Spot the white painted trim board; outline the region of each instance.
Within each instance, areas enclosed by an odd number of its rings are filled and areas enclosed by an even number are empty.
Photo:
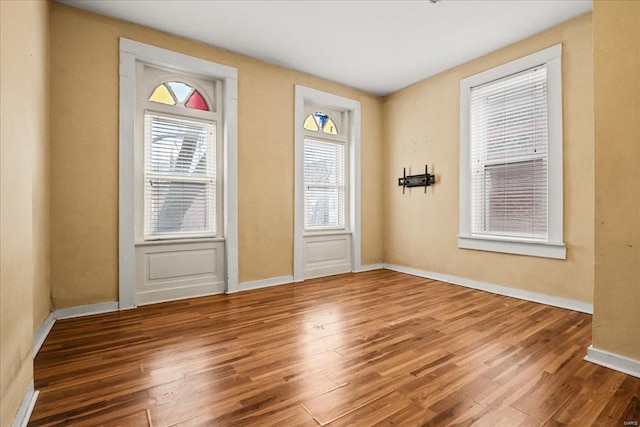
[[[39,392],[35,390],[34,386],[34,382],[35,381],[31,380],[27,387],[25,394],[17,413],[12,424],[12,427],[26,427],[29,421],[32,412],[39,394]]]
[[[585,313],[589,314],[593,314],[593,305],[582,302],[518,289],[486,283],[468,279],[427,271],[391,264],[384,263],[384,268],[395,271],[421,277],[437,280],[448,283],[497,294],[543,304]]]
[[[53,310],[47,318],[38,329],[34,335],[33,352],[33,357],[35,358],[40,350],[45,340],[53,327],[55,323],[55,316]]]
[[[66,319],[106,313],[119,311],[119,306],[118,302],[106,302],[102,303],[72,307],[54,310],[53,315],[55,319]]]
[[[245,282],[240,283],[237,288],[233,290],[227,291],[227,294],[235,293],[243,291],[258,289],[276,286],[293,283],[294,279],[292,275],[286,275],[288,276],[283,276],[253,281]]]
[[[383,263],[379,263],[377,264],[363,265],[362,264],[358,270],[354,270],[354,273],[357,273],[371,271],[382,269],[384,269],[384,265]]]
[[[618,354],[595,348],[591,345],[587,350],[587,354],[584,360],[598,365],[624,373],[635,377],[640,378],[640,361],[623,356]]]

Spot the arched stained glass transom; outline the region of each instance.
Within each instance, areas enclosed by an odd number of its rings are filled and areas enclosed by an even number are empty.
[[[155,88],[151,94],[148,100],[152,102],[168,105],[174,105],[183,106],[187,108],[200,110],[209,111],[209,106],[199,91],[186,83],[177,81],[171,81],[164,83],[162,83]]]
[[[336,126],[334,122],[326,113],[320,112],[314,112],[316,113],[309,114],[306,118],[303,125],[304,129],[311,131],[319,132],[320,131],[324,133],[333,135],[337,135],[338,133]]]

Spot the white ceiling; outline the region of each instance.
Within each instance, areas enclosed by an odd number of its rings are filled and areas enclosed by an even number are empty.
[[[268,62],[315,75],[380,95],[384,95],[522,39],[591,10],[592,0],[443,0],[434,4],[429,1],[284,1],[125,0],[58,0],[64,3],[104,15],[132,22],[234,51]]]

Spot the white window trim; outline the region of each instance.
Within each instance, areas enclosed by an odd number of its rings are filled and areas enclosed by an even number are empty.
[[[321,232],[312,231],[305,231],[304,220],[304,139],[306,134],[303,128],[302,124],[307,115],[305,108],[305,104],[313,104],[338,110],[346,111],[349,115],[347,136],[349,156],[348,196],[345,201],[350,205],[347,209],[348,218],[345,218],[345,225],[348,231],[336,230],[327,230],[327,234],[351,234],[351,241],[352,271],[361,271],[361,236],[360,232],[361,204],[361,108],[360,102],[343,97],[302,86],[296,84],[295,90],[294,134],[295,144],[294,156],[295,166],[294,222],[294,281],[300,281],[304,280],[304,237],[311,235],[325,235]]]
[[[559,259],[566,259],[566,247],[563,241],[563,152],[561,63],[562,45],[559,44],[461,80],[460,88],[460,200],[458,248],[471,249]],[[548,86],[548,204],[548,240],[544,242],[522,239],[482,236],[473,235],[471,231],[471,203],[470,118],[470,98],[471,88],[529,69],[546,63]]]
[[[136,73],[136,61],[141,61],[149,64],[182,72],[199,75],[223,82],[223,131],[224,157],[223,162],[224,174],[222,188],[224,201],[223,222],[225,240],[226,284],[226,292],[234,292],[238,290],[238,215],[237,188],[237,105],[238,101],[237,88],[237,69],[120,37],[119,142],[119,309],[135,308],[135,227],[134,194],[134,156]]]
[[[217,190],[224,181],[223,169],[218,163],[223,161],[223,146],[220,135],[224,132],[220,127],[224,123],[223,112],[217,107],[222,105],[222,83],[220,79],[209,79],[191,74],[184,74],[165,69],[155,67],[148,77],[145,70],[149,65],[142,61],[136,61],[137,78],[136,85],[137,89],[136,102],[139,107],[136,111],[136,120],[141,120],[136,125],[136,137],[141,136],[141,140],[136,142],[134,158],[146,158],[146,146],[143,142],[144,117],[149,112],[162,115],[182,117],[190,117],[196,120],[216,122],[216,185],[216,234],[198,234],[197,237],[189,233],[182,235],[176,234],[172,236],[155,236],[150,240],[146,240],[145,219],[146,204],[144,196],[144,166],[138,163],[134,164],[135,169],[140,166],[140,170],[135,170],[136,187],[134,191],[137,203],[139,200],[144,209],[135,209],[136,247],[148,241],[159,240],[173,243],[181,240],[194,238],[208,241],[221,235],[224,230],[222,213],[224,206],[221,192]],[[208,103],[211,109],[207,111],[179,107],[152,102],[147,99],[159,84],[165,83],[170,80],[183,81],[199,91]],[[214,85],[213,89],[203,86],[203,79]],[[146,90],[150,92],[145,95]]]

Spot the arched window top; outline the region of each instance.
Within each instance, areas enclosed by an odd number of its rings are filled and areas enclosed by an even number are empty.
[[[204,98],[199,91],[188,84],[178,81],[170,81],[168,82],[159,84],[152,92],[148,100],[152,102],[174,106],[174,105],[183,106],[187,108],[208,111],[210,110]]]
[[[337,135],[338,133],[336,126],[334,122],[326,113],[320,112],[315,112],[308,115],[305,120],[303,126],[305,130],[327,133],[325,134]]]

